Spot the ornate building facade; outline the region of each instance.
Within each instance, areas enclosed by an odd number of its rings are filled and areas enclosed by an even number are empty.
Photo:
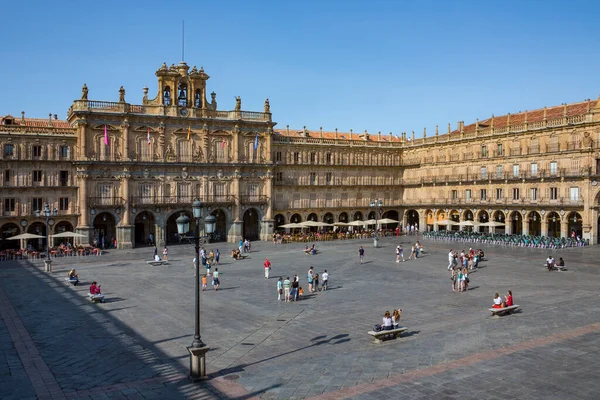
[[[0,229],[1,239],[27,232],[46,236],[45,220],[34,215],[46,202],[54,212],[49,235],[72,230],[84,235],[82,242],[115,238],[122,249],[146,244],[151,233],[159,244],[176,241],[176,219],[182,212],[191,217],[191,202],[200,197],[207,212],[217,217],[216,239],[235,242],[244,237],[267,240],[281,224],[311,220],[332,223],[386,217],[417,225],[422,230],[459,229],[460,224],[479,231],[567,236],[573,231],[594,243],[599,243],[600,118],[600,101],[588,101],[490,118],[467,125],[460,121],[456,129],[417,139],[403,135],[276,129],[267,99],[262,112],[243,111],[240,96],[231,111],[218,110],[215,92],[207,93],[207,73],[182,63],[157,69],[158,94],[148,99],[148,88],[144,88],[141,105],[127,103],[125,89],[121,87],[116,102],[89,100],[88,88],[84,85],[80,99],[73,102],[65,120],[4,116],[0,126],[0,164],[2,168]],[[369,204],[377,198],[383,205],[373,209]],[[2,240],[0,247],[13,246],[12,241]]]

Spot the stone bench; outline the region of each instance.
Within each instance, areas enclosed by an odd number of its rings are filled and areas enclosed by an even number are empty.
[[[510,314],[519,308],[519,305],[513,305],[509,307],[499,308],[489,308],[490,313],[491,311],[492,316],[500,316]]]
[[[105,301],[104,295],[103,294],[99,294],[93,295],[95,294],[88,293],[88,298],[92,303],[99,302],[104,303]]]
[[[79,280],[77,279],[71,279],[68,277],[65,278],[65,283],[67,284],[71,284],[75,286],[79,283]]]
[[[153,260],[149,261],[146,261],[146,263],[154,266],[167,265],[169,265],[168,261],[162,260],[158,261],[154,261]]]
[[[407,327],[398,327],[398,328],[390,330],[373,331],[369,331],[368,334],[369,334],[375,338],[375,343],[380,343],[384,341],[386,337],[391,337],[394,339],[401,335],[400,334],[408,329]]]

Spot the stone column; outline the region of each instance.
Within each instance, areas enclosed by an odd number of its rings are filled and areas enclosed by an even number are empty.
[[[242,211],[241,201],[240,184],[241,173],[237,168],[234,172],[232,183],[232,193],[234,196],[234,200],[235,202],[232,211],[232,225],[229,231],[228,237],[228,241],[235,243],[242,239],[243,227],[243,222],[240,218]]]
[[[78,137],[78,141],[80,144],[80,153],[76,155],[76,159],[83,160],[87,160],[88,157],[87,150],[86,130],[87,122],[83,121],[79,121],[77,127],[78,131],[77,133]]]
[[[232,160],[235,162],[239,162],[240,158],[239,139],[240,141],[240,128],[236,125],[233,130],[232,141]]]
[[[529,235],[529,224],[528,217],[525,215],[527,214],[523,214],[521,219],[522,225],[522,235]]]
[[[261,240],[268,240],[271,238],[274,231],[274,221],[272,215],[272,171],[268,169],[264,178],[265,193],[267,200],[265,212],[262,223],[261,230]]]
[[[565,215],[560,217],[560,237],[563,238],[568,238],[569,236],[568,225],[568,221],[565,212]]]
[[[129,133],[129,129],[130,125],[127,121],[127,119],[124,119],[123,124],[121,125],[123,141],[123,152],[122,159],[126,160],[130,160]]]
[[[541,221],[540,220],[541,226],[541,236],[548,236],[548,223],[546,215],[543,215]]]
[[[88,206],[88,192],[87,188],[88,184],[87,182],[89,175],[86,170],[77,170],[77,176],[79,180],[79,191],[78,195],[79,199],[79,221],[76,228],[76,232],[86,236],[81,238],[80,243],[85,245],[90,243],[90,236],[92,229],[90,226],[89,217],[90,210]]]
[[[505,233],[509,235],[513,234],[512,233],[512,224],[513,220],[512,218],[508,218],[508,216],[506,216],[505,219]]]
[[[127,167],[125,168],[121,176],[121,193],[124,200],[124,204],[122,208],[122,217],[121,222],[117,227],[117,234],[118,248],[125,249],[133,248],[133,227],[130,220],[131,216],[130,204],[129,183],[131,175]]]

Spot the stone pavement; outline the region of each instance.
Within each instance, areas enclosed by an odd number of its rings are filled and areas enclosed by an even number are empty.
[[[42,262],[13,261],[0,262],[0,399],[45,398],[181,398],[290,399],[483,398],[566,399],[597,398],[599,383],[600,306],[598,292],[600,248],[577,248],[556,251],[485,246],[487,261],[471,276],[471,291],[453,294],[446,269],[448,248],[468,249],[469,244],[422,241],[428,251],[418,260],[395,264],[394,247],[398,242],[409,248],[415,237],[383,238],[379,249],[373,249],[371,240],[317,243],[320,253],[315,256],[304,255],[301,244],[254,243],[249,260],[233,261],[228,255],[233,245],[220,243],[222,257],[220,290],[201,293],[201,331],[203,341],[211,347],[206,360],[211,379],[194,385],[186,379],[188,363],[187,348],[194,337],[192,245],[170,246],[170,266],[154,267],[144,262],[152,257],[152,248],[110,251],[104,256],[57,258],[53,274],[44,274]],[[305,291],[308,266],[330,272],[330,288],[295,303],[277,302],[276,277],[299,275]],[[401,306],[408,331],[399,339],[375,345],[367,332],[380,321],[384,311]],[[504,294],[510,288],[523,312],[500,318],[492,318],[487,310],[496,291]],[[85,299],[90,280],[101,282],[108,303],[91,304]],[[548,273],[542,265],[549,252],[565,258],[569,271]],[[78,269],[82,285],[68,288],[63,281],[70,266]],[[270,280],[264,279],[262,264],[266,256],[273,264]],[[357,254],[359,245],[366,247],[366,263],[360,266]]]

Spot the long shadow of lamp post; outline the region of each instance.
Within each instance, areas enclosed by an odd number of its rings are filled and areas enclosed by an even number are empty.
[[[207,345],[202,342],[200,334],[200,274],[199,270],[201,241],[204,244],[206,237],[200,237],[200,226],[202,219],[203,204],[199,199],[195,199],[192,204],[193,215],[196,221],[195,237],[191,237],[195,240],[196,259],[195,266],[195,333],[192,345],[187,348],[190,354],[190,365],[189,376],[191,380],[195,381],[206,377],[205,355],[209,348]],[[189,233],[190,218],[183,213],[181,213],[176,222],[179,235],[183,236]],[[209,215],[204,218],[205,230],[209,236],[214,232],[216,217]]]

